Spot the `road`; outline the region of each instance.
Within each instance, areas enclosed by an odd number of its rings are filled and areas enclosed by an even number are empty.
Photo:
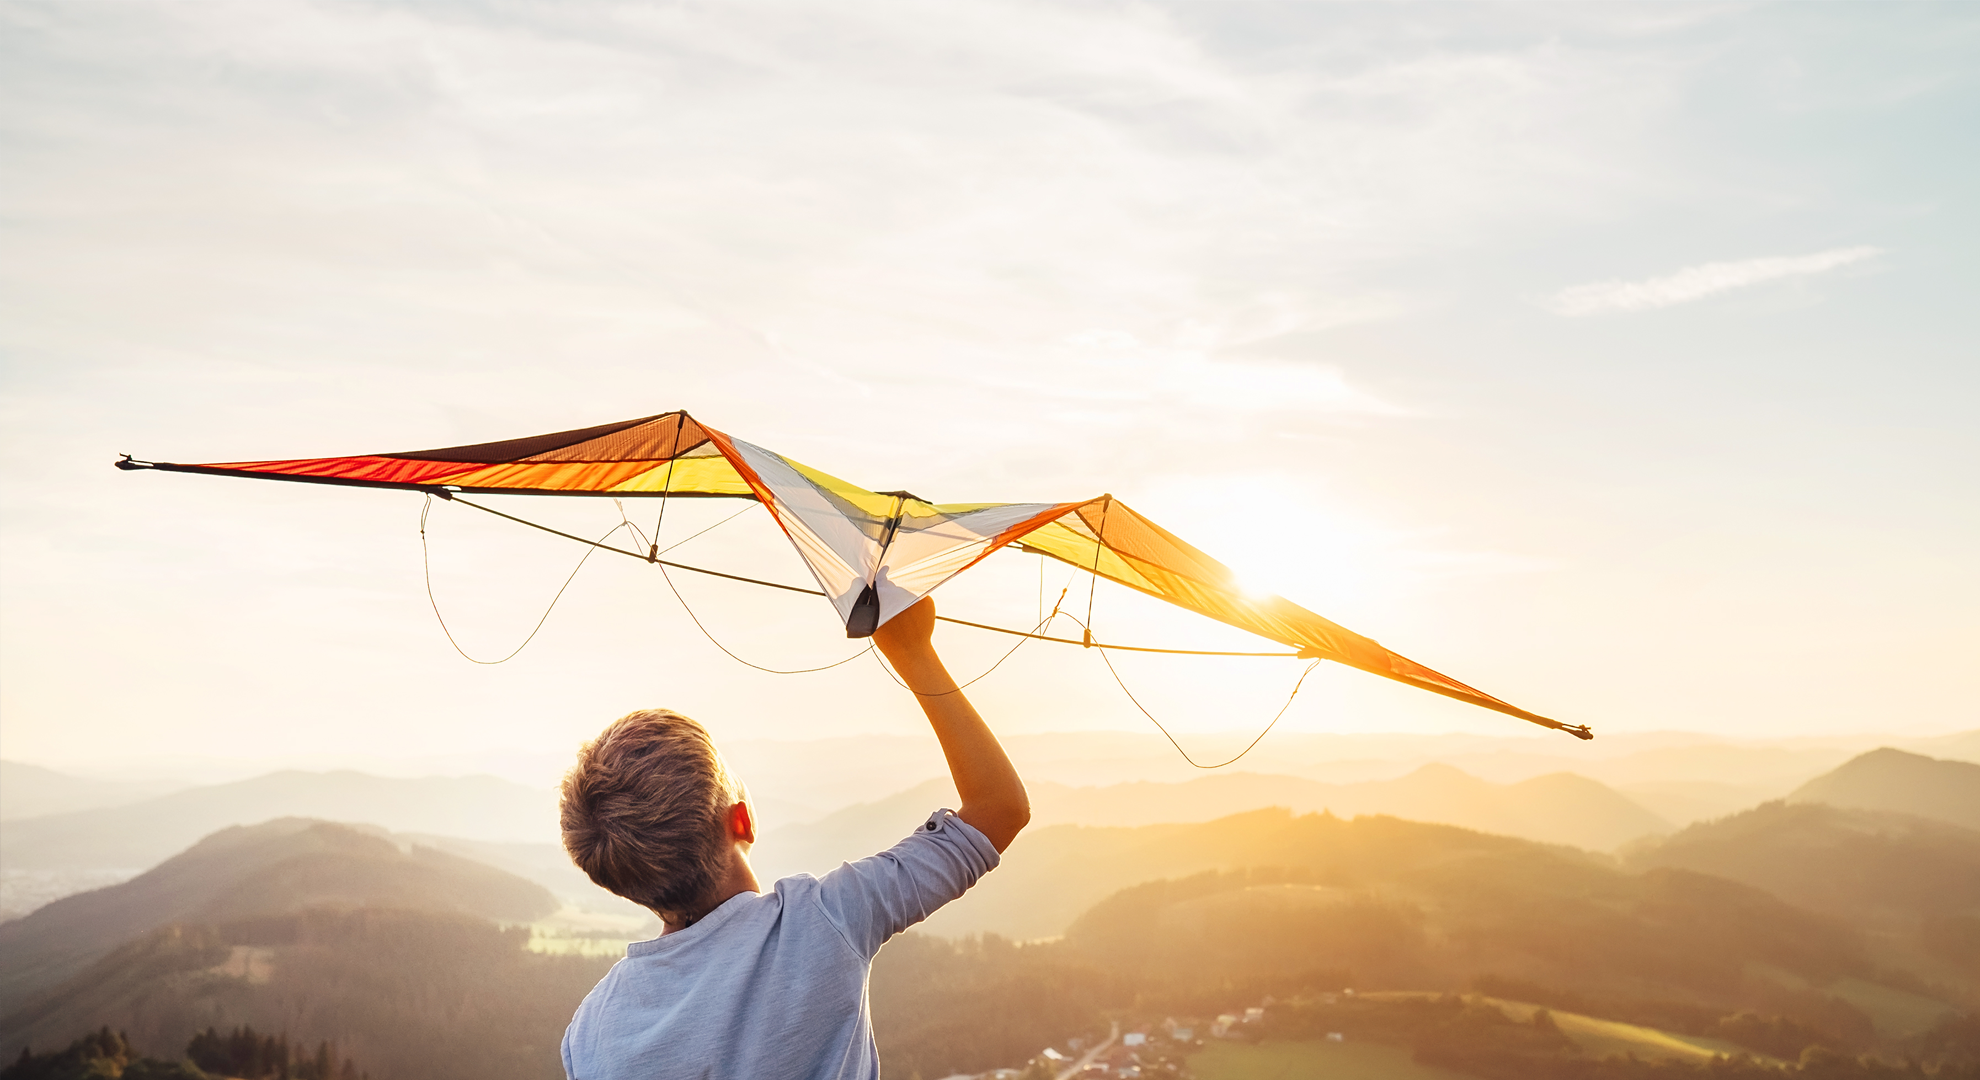
[[[1118,1039],[1120,1034],[1118,1021],[1114,1021],[1108,1039],[1089,1050],[1068,1068],[1055,1076],[1054,1080],[1068,1080],[1080,1072]]]

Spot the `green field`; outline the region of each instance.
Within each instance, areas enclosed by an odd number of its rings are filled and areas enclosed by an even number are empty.
[[[1549,1010],[1560,1031],[1578,1045],[1583,1053],[1594,1058],[1631,1054],[1641,1058],[1658,1058],[1700,1064],[1718,1056],[1744,1053],[1763,1061],[1775,1060],[1724,1040],[1669,1032],[1654,1028],[1556,1010]],[[1514,1020],[1527,1021],[1538,1007],[1529,1003],[1486,997],[1474,998],[1497,1006]],[[1379,992],[1366,995],[1374,999],[1394,999],[1437,996],[1428,992]]]
[[[1929,1029],[1944,1016],[1957,1011],[1956,1007],[1944,1001],[1852,978],[1843,978],[1825,989],[1869,1014],[1880,1034],[1890,1037],[1910,1036]]]
[[[568,906],[556,913],[529,925],[530,937],[527,947],[532,951],[546,954],[617,958],[623,956],[627,943],[651,936],[655,929],[642,917],[613,913],[586,912]]]
[[[1649,1027],[1553,1010],[1551,1014],[1562,1032],[1580,1046],[1583,1053],[1595,1058],[1631,1054],[1644,1058],[1662,1058],[1700,1064],[1717,1056],[1744,1053],[1766,1060],[1772,1060],[1731,1042],[1700,1036],[1680,1034]],[[1515,1019],[1528,1020],[1537,1008],[1531,1004],[1487,998]]]
[[[1925,1031],[1947,1014],[1958,1012],[1957,1007],[1945,1001],[1846,976],[1828,985],[1812,984],[1790,972],[1767,965],[1750,964],[1750,970],[1791,987],[1813,989],[1829,993],[1864,1011],[1868,1015],[1879,1034],[1886,1037],[1905,1037]]]
[[[1214,1042],[1188,1059],[1188,1067],[1199,1080],[1397,1080],[1474,1080],[1464,1074],[1415,1063],[1408,1049],[1369,1043],[1313,1041],[1269,1041],[1257,1044]]]

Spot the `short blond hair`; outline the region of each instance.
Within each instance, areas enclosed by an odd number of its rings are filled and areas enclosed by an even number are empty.
[[[621,717],[579,750],[578,761],[562,781],[560,816],[564,847],[595,884],[677,921],[691,913],[715,891],[725,860],[727,812],[744,794],[701,724],[667,709],[646,709]]]

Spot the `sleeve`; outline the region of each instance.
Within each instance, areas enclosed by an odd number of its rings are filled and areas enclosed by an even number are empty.
[[[869,961],[887,940],[958,897],[1001,861],[997,850],[986,837],[947,808],[936,811],[910,835],[884,852],[839,867],[820,878],[817,896],[827,916],[858,954]]]

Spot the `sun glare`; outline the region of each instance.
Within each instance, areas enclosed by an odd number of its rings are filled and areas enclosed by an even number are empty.
[[[1253,598],[1280,596],[1306,606],[1368,603],[1401,587],[1395,571],[1404,554],[1396,540],[1397,534],[1321,502],[1310,489],[1291,479],[1263,475],[1233,480],[1220,479],[1215,486],[1221,506],[1270,507],[1270,514],[1217,514],[1202,505],[1203,493],[1214,486],[1198,478],[1180,478],[1143,496],[1150,517],[1192,521],[1191,530],[1184,538],[1233,570],[1240,589]]]

